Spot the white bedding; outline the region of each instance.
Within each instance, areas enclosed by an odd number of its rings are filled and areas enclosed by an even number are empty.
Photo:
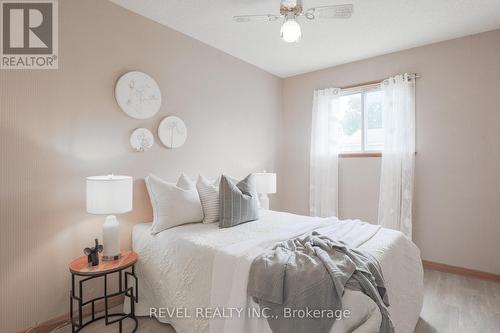
[[[209,320],[196,315],[196,308],[220,306],[229,307],[249,307],[256,306],[246,295],[246,284],[250,261],[261,251],[279,241],[290,238],[315,229],[341,222],[336,219],[323,219],[263,210],[262,219],[231,228],[219,229],[217,224],[190,224],[169,229],[154,236],[150,234],[150,224],[135,225],[133,233],[133,249],[140,255],[136,270],[139,277],[139,302],[136,307],[136,315],[150,315],[150,308],[181,309],[177,316],[158,318],[163,322],[171,323],[178,333],[266,333],[271,332],[266,320],[239,316],[228,319]],[[349,239],[360,244],[359,248],[369,251],[380,261],[384,275],[391,305],[389,310],[397,332],[413,332],[422,306],[423,294],[423,272],[418,248],[400,233],[392,230],[380,229],[375,234],[362,230],[357,230],[355,239]],[[331,332],[377,332],[380,324],[380,312],[373,301],[360,292],[346,291],[343,297],[343,307],[351,310],[351,317],[335,323]],[[350,236],[350,223],[344,222],[338,232]]]

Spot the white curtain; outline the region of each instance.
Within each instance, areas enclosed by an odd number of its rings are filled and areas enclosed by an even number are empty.
[[[411,240],[412,234],[412,208],[414,173],[415,143],[415,99],[414,80],[406,74],[390,78],[382,82],[382,88],[384,92],[383,113],[383,119],[385,130],[385,144],[382,159],[378,216],[378,221],[381,226],[401,231]]]
[[[338,207],[338,150],[340,129],[338,120],[340,89],[334,88],[322,90],[316,90],[314,94],[312,114],[311,142],[310,157],[310,215],[315,216],[328,217],[337,215]]]

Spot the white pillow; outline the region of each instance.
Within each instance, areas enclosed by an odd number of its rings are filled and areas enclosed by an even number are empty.
[[[203,221],[203,213],[199,195],[193,182],[183,174],[180,177],[177,184],[166,182],[156,176],[149,174],[145,179],[153,210],[153,215],[154,219],[151,229],[151,234],[156,234],[164,230],[180,225],[188,223],[199,222]]]
[[[204,216],[203,223],[211,223],[219,221],[219,187],[220,177],[214,181],[210,181],[204,177],[200,175],[196,183],[196,187],[201,201]]]

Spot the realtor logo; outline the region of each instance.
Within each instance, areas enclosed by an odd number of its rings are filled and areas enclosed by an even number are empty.
[[[33,1],[22,0],[14,1],[1,0],[0,3],[1,12],[0,16],[2,23],[0,36],[1,40],[0,69],[58,69],[58,22],[57,0]]]

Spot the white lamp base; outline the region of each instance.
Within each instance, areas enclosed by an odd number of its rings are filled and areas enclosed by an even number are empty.
[[[102,259],[105,261],[110,261],[119,259],[121,255],[120,246],[120,226],[116,216],[112,215],[107,216],[102,230],[103,242],[103,254]]]
[[[260,193],[259,196],[260,204],[262,209],[270,210],[269,209],[269,199],[268,195],[264,193]]]
[[[106,256],[104,255],[101,257],[103,261],[112,261],[117,260],[121,258],[121,254],[117,254],[119,255],[111,256]]]

